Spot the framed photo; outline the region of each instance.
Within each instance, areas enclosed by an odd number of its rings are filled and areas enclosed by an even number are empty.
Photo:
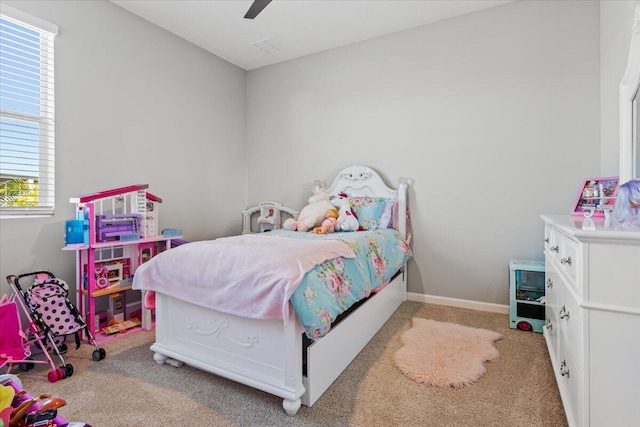
[[[597,177],[595,178],[589,178],[585,179],[577,196],[573,210],[572,215],[581,215],[587,217],[605,217],[613,208],[619,185],[619,177]]]

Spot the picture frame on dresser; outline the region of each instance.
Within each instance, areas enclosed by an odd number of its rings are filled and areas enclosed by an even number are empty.
[[[584,179],[576,198],[571,215],[578,215],[588,217],[605,217],[613,208],[617,194],[619,185],[619,177],[596,177]]]

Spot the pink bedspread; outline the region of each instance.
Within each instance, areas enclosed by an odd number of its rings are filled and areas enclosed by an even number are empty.
[[[282,319],[288,323],[288,303],[291,296],[307,272],[317,265],[337,257],[354,258],[355,254],[347,244],[336,240],[297,239],[261,233],[243,235],[185,244],[157,255],[136,270],[133,282],[133,289],[155,291],[222,312],[255,319]]]

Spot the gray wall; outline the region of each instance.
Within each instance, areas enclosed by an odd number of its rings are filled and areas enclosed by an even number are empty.
[[[619,86],[626,68],[635,10],[640,1],[602,1],[600,4],[601,48],[601,168],[602,176],[616,176],[619,172],[620,117],[619,100]]]
[[[409,267],[409,292],[503,304],[508,303],[508,262],[509,258],[542,259],[542,227],[540,213],[569,213],[583,177],[600,175],[599,28],[599,4],[595,2],[517,2],[249,72],[248,77],[248,116],[249,202],[273,198],[295,207],[303,206],[314,179],[330,181],[345,165],[366,164],[382,172],[389,182],[395,183],[401,175],[416,180],[411,189],[414,258]]]
[[[148,183],[151,192],[164,199],[160,212],[160,228],[181,228],[188,240],[210,238],[239,232],[241,227],[240,209],[244,207],[247,197],[246,146],[246,72],[106,1],[7,2],[12,6],[59,25],[59,34],[55,40],[56,68],[56,213],[52,218],[32,219],[4,219],[0,221],[0,272],[3,277],[0,294],[9,292],[3,276],[48,268],[71,283],[75,277],[74,253],[60,250],[64,243],[64,221],[75,215],[69,197],[132,184]]]
[[[267,198],[298,207],[303,205],[315,178],[331,181],[340,168],[357,162],[373,166],[393,185],[401,175],[414,178],[410,202],[413,213],[415,258],[410,265],[411,292],[506,304],[506,265],[509,257],[542,258],[540,213],[568,213],[582,177],[618,172],[618,85],[625,67],[635,1],[577,2],[517,2],[247,73],[107,2],[5,2],[61,26],[56,47],[57,210],[54,218],[0,220],[0,271],[2,276],[47,268],[68,279],[74,275],[73,254],[61,251],[64,221],[74,215],[69,197],[132,183],[150,183],[151,191],[165,199],[160,211],[161,227],[181,227],[190,241],[240,232],[239,210]],[[0,293],[8,290],[0,281]]]

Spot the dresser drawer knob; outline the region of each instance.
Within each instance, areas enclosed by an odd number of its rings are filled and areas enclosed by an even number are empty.
[[[551,246],[550,249],[551,252],[558,252],[559,250],[559,246],[557,245],[553,246]]]
[[[561,264],[567,264],[569,266],[573,265],[572,264],[572,260],[570,256],[568,257],[564,257],[560,259]]]
[[[544,239],[544,241],[547,245],[549,242],[550,241],[548,237]]]
[[[560,367],[560,372],[561,376],[565,376],[568,378],[570,378],[570,370],[567,368],[565,359],[563,360]]]
[[[551,278],[550,277],[548,278],[547,279],[546,287],[548,288],[552,288],[553,286],[553,282]]]
[[[553,325],[550,319],[546,319],[544,327],[549,331],[552,331],[553,327]]]
[[[560,311],[559,312],[559,316],[561,319],[565,319],[565,317],[568,321],[570,317],[570,313],[567,311],[565,306],[563,305]]]

